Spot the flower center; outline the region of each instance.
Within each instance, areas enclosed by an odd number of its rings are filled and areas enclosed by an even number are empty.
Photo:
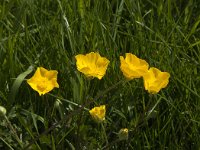
[[[38,82],[37,87],[41,92],[45,90],[47,87],[47,79],[45,78],[43,78]]]

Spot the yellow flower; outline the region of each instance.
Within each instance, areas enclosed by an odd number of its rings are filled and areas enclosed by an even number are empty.
[[[151,67],[148,72],[148,73],[143,76],[145,89],[149,92],[149,93],[154,94],[158,93],[161,89],[166,87],[169,82],[169,80],[170,74],[167,72],[162,72],[158,69],[153,67]]]
[[[105,75],[107,67],[110,61],[104,57],[101,57],[99,53],[91,52],[91,53],[84,55],[80,54],[75,56],[76,60],[77,69],[88,77],[96,77],[100,80]]]
[[[149,65],[148,64],[145,60],[140,59],[136,56],[130,53],[126,53],[126,57],[125,60],[123,56],[120,56],[120,60],[121,64],[120,68],[123,73],[124,76],[129,80],[131,80],[135,78],[139,78],[143,76],[148,70]]]
[[[124,128],[120,129],[120,130],[118,134],[120,140],[127,140],[128,138],[128,132],[129,132],[127,128]]]
[[[89,111],[90,114],[94,120],[98,122],[98,123],[103,121],[104,119],[105,121],[105,117],[106,109],[105,105],[102,105],[98,107],[95,107]]]
[[[55,70],[51,70],[49,71],[42,67],[38,67],[35,73],[31,78],[27,80],[27,82],[34,90],[38,92],[41,97],[42,93],[43,95],[47,93],[53,89],[54,87],[59,88],[59,86],[57,82],[57,76],[58,72]]]

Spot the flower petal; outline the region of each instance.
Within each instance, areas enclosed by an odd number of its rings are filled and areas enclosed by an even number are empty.
[[[120,61],[121,63],[120,68],[123,73],[123,74],[126,78],[130,80],[135,78],[139,78],[143,76],[143,75],[147,73],[149,65],[148,64],[146,61],[138,58],[134,55],[130,53],[126,53],[126,57],[125,60],[123,56],[120,56]]]
[[[153,67],[149,69],[148,73],[146,73],[143,77],[144,81],[144,85],[145,89],[146,90],[150,93],[154,94],[158,93],[161,89],[166,87],[168,85],[169,81],[170,74],[166,72],[162,72],[158,69]]]
[[[101,57],[99,53],[96,53],[92,52],[90,53],[85,55],[81,55],[81,54],[75,56],[76,60],[77,69],[88,77],[95,77],[99,79],[103,79],[101,78],[105,75],[109,62],[109,60],[103,57]]]
[[[94,120],[98,122],[98,123],[103,121],[104,119],[105,121],[105,117],[106,109],[105,105],[102,105],[98,107],[95,107],[89,111],[90,114]]]
[[[59,84],[57,82],[57,76],[58,72],[55,70],[51,70],[49,71],[42,67],[38,67],[35,73],[31,78],[27,80],[27,82],[32,88],[33,89],[38,92],[40,96],[45,94],[49,92],[55,87],[59,88]]]

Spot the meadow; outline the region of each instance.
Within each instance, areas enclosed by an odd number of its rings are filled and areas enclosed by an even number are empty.
[[[174,150],[198,150],[200,146],[200,24],[200,1],[194,0],[113,0],[0,0],[0,7],[0,127],[0,149],[7,150],[23,149],[28,150],[69,150],[86,150],[103,149],[124,150],[128,149],[141,150],[161,150],[165,149]],[[149,92],[144,86],[145,81],[142,77],[127,79],[121,68],[121,58],[125,57],[128,52],[147,62],[150,67],[155,67],[162,71],[170,73],[169,83],[157,92]],[[77,56],[85,56],[91,52],[98,53],[109,61],[106,72],[101,79],[94,77],[89,77],[79,70],[77,66]],[[56,88],[51,89],[45,93],[39,93],[30,86],[29,82],[39,67],[56,71],[57,79]],[[91,109],[100,106],[105,106],[105,116],[92,116]],[[43,82],[38,82],[43,89]]]

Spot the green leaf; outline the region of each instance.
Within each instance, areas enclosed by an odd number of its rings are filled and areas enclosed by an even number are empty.
[[[33,66],[30,66],[27,70],[19,75],[18,76],[15,80],[12,86],[9,96],[10,106],[12,106],[12,105],[15,100],[16,95],[18,92],[20,86],[24,80],[26,76],[32,72],[33,70]]]

